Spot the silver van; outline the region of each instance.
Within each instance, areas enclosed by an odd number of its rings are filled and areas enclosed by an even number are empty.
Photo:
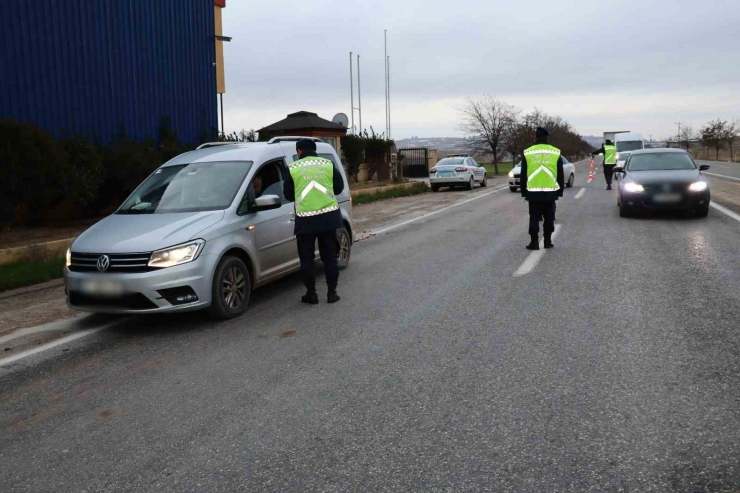
[[[134,192],[115,213],[97,223],[74,240],[68,252],[64,275],[68,306],[76,310],[111,313],[145,313],[208,309],[216,318],[232,318],[246,311],[252,290],[297,271],[300,267],[294,234],[295,206],[283,197],[283,184],[290,163],[297,159],[294,140],[275,139],[267,143],[241,143],[205,146],[176,157],[155,170]],[[342,270],[348,266],[353,240],[351,196],[345,173],[335,150],[328,144],[317,142],[317,155],[333,161],[345,181],[344,191],[337,196],[345,226],[337,232],[339,266]]]

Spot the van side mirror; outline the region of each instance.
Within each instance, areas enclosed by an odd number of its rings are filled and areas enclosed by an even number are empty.
[[[278,209],[282,206],[282,202],[279,196],[275,195],[265,195],[255,199],[254,207],[255,211],[262,211]]]
[[[699,168],[700,171],[705,171],[709,169],[710,169],[710,165],[700,165]]]

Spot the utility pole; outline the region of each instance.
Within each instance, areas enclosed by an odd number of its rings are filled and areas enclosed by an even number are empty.
[[[361,83],[360,60],[360,56],[358,53],[357,58],[358,82],[358,108],[359,114],[360,136],[363,132],[362,121],[362,116],[361,93]]]
[[[351,106],[351,130],[354,134],[355,130],[354,117],[355,110],[353,93],[354,89],[353,72],[353,60],[352,58],[353,54],[350,50],[349,54],[350,72]]]
[[[675,123],[678,127],[678,135],[677,133],[678,139],[676,140],[680,140],[681,134],[681,126],[682,126],[684,122],[675,122]]]
[[[385,114],[385,134],[388,139],[389,135],[389,113],[388,98],[389,94],[388,75],[388,65],[387,61],[388,57],[387,50],[387,29],[384,32],[384,51],[385,73]]]
[[[387,81],[388,93],[387,102],[388,124],[388,134],[387,138],[391,140],[391,134],[392,130],[391,125],[391,104],[390,81],[390,55],[387,58],[387,69],[388,77]]]

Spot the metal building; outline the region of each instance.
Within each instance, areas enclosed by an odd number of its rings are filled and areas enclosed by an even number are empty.
[[[11,118],[32,123],[59,136],[77,133],[96,136],[107,142],[123,128],[133,138],[156,137],[163,118],[169,119],[171,127],[183,142],[196,143],[207,134],[214,135],[218,128],[216,47],[216,18],[225,1],[199,0],[0,0],[0,119]]]

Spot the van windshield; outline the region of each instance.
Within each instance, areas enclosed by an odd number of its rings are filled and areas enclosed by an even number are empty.
[[[121,214],[153,214],[223,210],[230,206],[253,163],[249,161],[235,161],[231,162],[218,162],[196,163],[159,168],[142,183],[116,213]]]
[[[643,141],[619,141],[616,143],[617,151],[621,152],[622,151],[628,151],[639,150],[644,148]]]

